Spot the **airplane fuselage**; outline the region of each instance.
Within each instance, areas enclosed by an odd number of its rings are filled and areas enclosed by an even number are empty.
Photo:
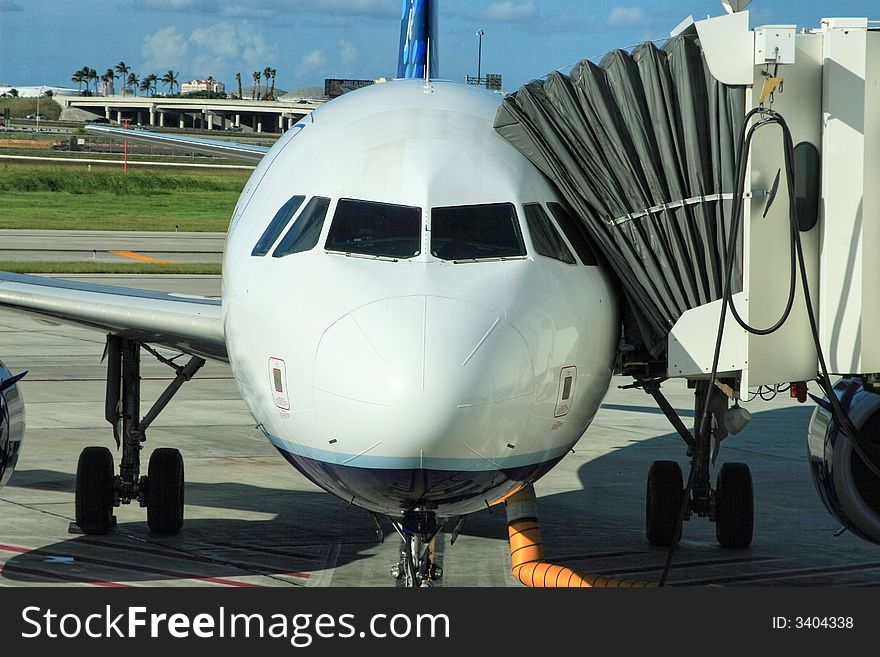
[[[458,84],[401,80],[356,91],[328,104],[285,135],[264,158],[246,186],[231,222],[223,267],[223,315],[229,359],[244,400],[271,443],[310,480],[349,502],[390,516],[418,507],[446,516],[478,511],[545,473],[565,455],[589,425],[609,384],[619,324],[614,293],[600,268],[580,257],[567,238],[560,254],[545,256],[554,240],[537,234],[531,222],[557,216],[561,200],[540,172],[492,130],[499,96]]]

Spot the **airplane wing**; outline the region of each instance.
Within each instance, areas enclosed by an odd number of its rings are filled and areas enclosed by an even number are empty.
[[[173,148],[184,149],[204,154],[222,156],[254,163],[259,162],[265,154],[269,151],[269,147],[221,140],[213,140],[181,135],[177,135],[95,125],[87,125],[86,130],[93,133],[102,134],[121,139],[163,145]]]
[[[148,343],[180,350],[189,354],[224,362],[228,362],[222,319],[220,300],[204,297],[168,294],[129,288],[77,282],[68,280],[0,272],[0,306],[69,323],[81,325]]]

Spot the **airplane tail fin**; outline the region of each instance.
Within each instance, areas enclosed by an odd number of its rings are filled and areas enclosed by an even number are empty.
[[[438,77],[437,56],[437,25],[436,8],[438,0],[403,0],[397,78],[425,78],[426,66],[431,77]]]

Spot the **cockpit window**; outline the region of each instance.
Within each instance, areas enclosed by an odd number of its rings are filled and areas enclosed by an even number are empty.
[[[526,253],[519,226],[514,205],[509,203],[489,204],[433,208],[431,212],[431,252],[433,256],[445,260],[458,261],[502,258],[524,256]]]
[[[325,217],[331,200],[325,197],[315,196],[308,203],[300,215],[285,235],[271,256],[276,258],[311,250],[317,243],[321,233]]]
[[[535,250],[539,254],[569,264],[576,264],[575,259],[552,223],[542,205],[536,203],[524,204],[526,219]]]
[[[325,250],[351,254],[399,259],[407,259],[419,255],[421,251],[421,208],[351,199],[339,199],[325,246]]]
[[[252,251],[252,256],[265,256],[268,252],[290,219],[296,213],[306,197],[302,195],[296,195],[287,201],[278,211],[262,235]]]
[[[549,202],[548,206],[562,230],[565,234],[583,264],[590,266],[596,266],[598,262],[585,228],[582,222],[574,217],[561,203]]]

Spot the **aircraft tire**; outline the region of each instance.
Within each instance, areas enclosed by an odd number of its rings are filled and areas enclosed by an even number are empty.
[[[652,545],[667,546],[677,543],[680,538],[678,522],[684,495],[682,470],[675,461],[655,461],[649,470],[646,494],[646,533],[648,540]]]
[[[754,505],[752,479],[748,465],[743,463],[725,463],[721,468],[717,477],[716,490],[716,536],[720,546],[734,548],[746,548],[751,544],[753,537],[754,513]]]
[[[106,533],[113,526],[114,476],[113,456],[108,448],[93,446],[84,449],[81,453],[77,464],[75,498],[75,522],[85,534],[98,535]]]
[[[168,535],[178,533],[182,527],[184,516],[184,466],[183,459],[179,451],[173,448],[160,448],[153,451],[148,465],[147,498],[147,516],[149,529],[154,533]]]

